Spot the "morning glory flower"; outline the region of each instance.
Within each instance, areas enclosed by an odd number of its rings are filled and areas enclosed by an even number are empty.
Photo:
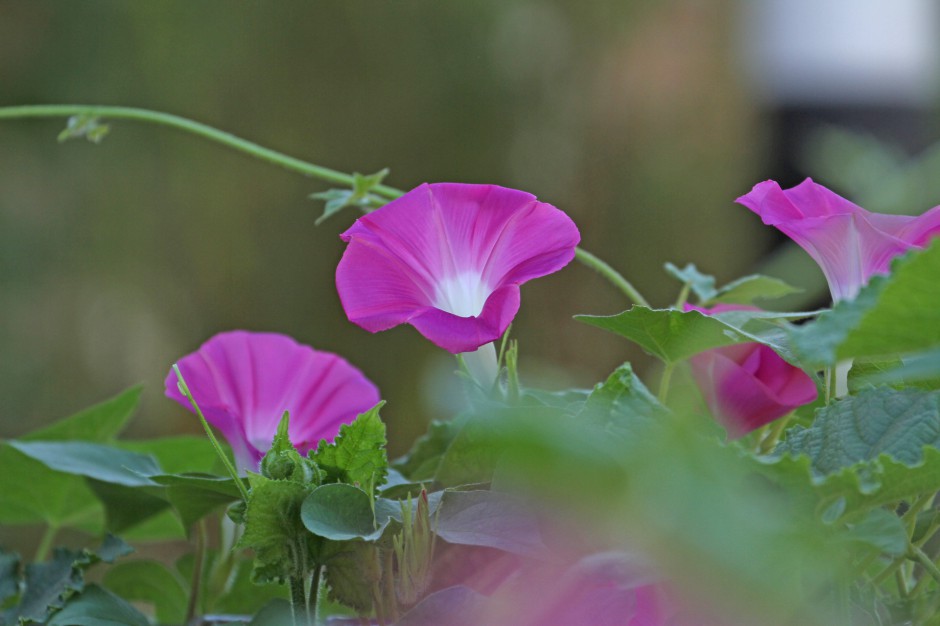
[[[502,336],[520,307],[520,285],[529,280],[558,271],[572,260],[581,235],[567,214],[525,192],[492,185],[441,183],[421,185],[398,199],[362,217],[340,236],[349,244],[337,268],[336,285],[348,319],[372,333],[408,323],[437,345],[453,353],[472,352]]]
[[[233,331],[217,334],[206,342],[195,352],[180,359],[177,364],[193,396],[210,424],[216,427],[231,445],[239,471],[257,471],[261,459],[271,445],[279,423],[285,411],[290,412],[289,435],[292,443],[302,455],[316,446],[321,439],[333,440],[342,424],[351,422],[360,414],[375,406],[380,398],[377,387],[356,368],[335,354],[315,350],[282,334]],[[179,390],[176,375],[171,371],[165,380],[165,395],[192,411],[191,404]]]
[[[787,414],[799,407],[814,401],[818,395],[816,384],[803,370],[788,363],[768,346],[758,343],[742,343],[712,349],[690,357],[690,364],[693,376],[714,417],[725,427],[730,437],[738,438]],[[717,305],[709,309],[686,305],[686,310],[695,310],[707,315],[736,310],[759,310],[754,307],[734,305]]]
[[[925,247],[932,237],[940,234],[940,205],[919,216],[889,215],[869,212],[807,178],[803,183],[785,191],[774,181],[766,181],[755,185],[751,192],[736,200],[759,215],[764,223],[776,227],[803,248],[820,266],[827,280],[834,300],[852,299],[873,275],[888,273],[891,260],[910,249]]]

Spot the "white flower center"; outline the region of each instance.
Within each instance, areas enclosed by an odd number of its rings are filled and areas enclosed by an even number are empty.
[[[471,271],[466,271],[440,281],[437,286],[434,307],[461,317],[479,316],[491,291],[483,281],[479,272]]]

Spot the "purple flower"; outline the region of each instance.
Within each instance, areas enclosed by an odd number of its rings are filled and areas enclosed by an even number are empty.
[[[815,383],[803,370],[788,363],[769,347],[758,343],[744,343],[712,349],[691,357],[690,362],[693,375],[713,415],[726,429],[732,438],[740,437],[787,414],[796,408],[814,401],[819,393]],[[707,309],[686,305],[686,310],[696,310],[706,315],[734,310],[758,310],[753,307],[730,305],[720,305]]]
[[[373,333],[408,322],[438,346],[454,353],[471,352],[503,335],[518,310],[520,302],[519,286],[526,281],[558,271],[572,260],[581,235],[567,214],[527,193],[492,185],[439,183],[422,185],[402,197],[361,218],[340,237],[349,244],[337,268],[336,282],[341,302],[350,320]]]
[[[341,424],[352,422],[359,414],[373,407],[380,399],[378,389],[356,368],[335,354],[317,351],[281,334],[232,331],[214,335],[195,352],[178,360],[178,366],[192,394],[208,421],[222,433],[232,447],[239,470],[257,471],[259,462],[272,443],[278,425],[285,411],[290,411],[289,434],[291,441],[302,455],[316,446],[320,440],[335,438]],[[165,380],[165,395],[192,411],[191,403],[180,393],[175,374],[171,371]]]
[[[764,223],[776,227],[796,242],[819,264],[827,279],[834,300],[852,299],[873,275],[887,273],[892,259],[910,249],[924,247],[933,236],[940,234],[940,207],[936,207],[919,216],[889,215],[869,212],[807,178],[802,184],[785,191],[774,181],[766,181],[755,185],[751,192],[736,201],[759,215]]]

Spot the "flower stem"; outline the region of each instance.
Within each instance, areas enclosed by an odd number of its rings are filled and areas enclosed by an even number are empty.
[[[593,254],[579,247],[576,250],[575,258],[584,265],[594,270],[625,294],[629,300],[635,304],[646,307],[650,307],[649,303],[635,288],[630,282],[608,264]]]
[[[327,182],[349,186],[353,185],[354,179],[352,175],[305,161],[268,148],[205,124],[179,116],[163,112],[133,107],[67,104],[58,105],[31,105],[0,107],[0,119],[55,118],[82,116],[129,120],[165,126],[193,134],[285,169]],[[576,257],[581,263],[595,270],[622,292],[635,304],[650,307],[649,303],[622,275],[605,262],[581,248],[576,248]],[[402,190],[380,184],[371,188],[371,192],[389,200],[398,198],[404,194]]]
[[[249,496],[247,490],[242,480],[237,471],[222,449],[203,413],[193,397],[191,392],[186,384],[178,365],[174,363],[172,368],[177,377],[180,391],[190,402],[197,414],[212,445],[218,455],[221,459],[226,469],[234,480],[244,501],[248,502]]]

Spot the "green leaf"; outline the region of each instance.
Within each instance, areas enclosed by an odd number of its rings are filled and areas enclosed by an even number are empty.
[[[783,358],[791,362],[797,362],[789,347],[786,333],[780,324],[789,320],[806,318],[814,313],[790,313],[759,311],[729,311],[709,316],[696,311],[681,311],[674,309],[653,309],[634,305],[630,310],[611,316],[576,315],[575,319],[604,329],[624,337],[638,344],[648,353],[668,363],[678,362],[706,350],[738,343],[755,342],[764,344],[776,351]]]
[[[122,532],[168,509],[169,505],[159,488],[153,487],[130,487],[118,484],[91,479],[87,479],[88,484],[105,509],[105,527],[112,532]]]
[[[361,614],[368,614],[372,608],[372,589],[381,579],[381,566],[376,548],[373,544],[360,541],[329,541],[324,543],[322,559],[325,564],[325,581],[328,587],[330,599],[352,608]]]
[[[307,551],[305,559],[310,566],[316,562],[311,543],[314,539],[306,530],[301,519],[301,507],[310,490],[306,485],[286,480],[273,480],[252,473],[249,477],[251,485],[247,507],[245,529],[238,546],[255,550],[254,581],[259,582],[273,582],[304,574],[301,562],[305,556],[298,551]]]
[[[206,436],[199,436],[183,435],[131,441],[119,441],[114,444],[123,450],[152,456],[156,459],[162,471],[167,474],[180,474],[188,472],[193,472],[209,474],[215,473],[220,474],[224,472],[212,445]]]
[[[648,425],[651,420],[666,413],[666,410],[635,375],[630,364],[626,363],[617,368],[604,383],[599,383],[590,394],[578,415],[578,420],[595,424],[622,433],[630,432]]]
[[[697,298],[699,306],[710,306],[721,303],[752,305],[755,300],[780,298],[803,290],[794,287],[779,279],[761,275],[751,275],[740,278],[716,289],[715,277],[701,273],[694,264],[689,264],[681,269],[670,263],[666,263],[665,268],[668,273],[690,287]]]
[[[861,521],[851,527],[845,536],[850,541],[867,545],[890,557],[900,557],[907,553],[909,544],[907,530],[899,517],[895,513],[879,508],[870,511]]]
[[[808,428],[793,428],[772,457],[761,459],[763,471],[779,482],[791,486],[800,493],[810,493],[826,508],[841,498],[845,500],[845,512],[857,511],[899,501],[940,490],[940,451],[936,447],[940,439],[940,393],[911,389],[899,390],[883,387],[865,390],[853,397],[848,397],[820,410],[813,425]]]
[[[182,624],[185,620],[188,598],[187,584],[177,574],[158,561],[148,560],[141,560],[117,565],[109,569],[102,580],[104,586],[124,599],[148,603],[154,606],[157,619],[160,623]]]
[[[110,562],[133,551],[129,546],[117,537],[107,536],[101,547],[96,551],[85,550],[73,551],[62,548],[56,548],[50,561],[42,563],[33,563],[26,566],[24,589],[18,606],[13,607],[0,615],[0,622],[12,623],[17,620],[32,621],[44,623],[48,616],[61,608],[66,600],[84,588],[84,570],[100,561]]]
[[[259,585],[252,581],[252,573],[253,569],[250,561],[240,561],[235,564],[234,573],[225,581],[224,592],[209,599],[209,609],[214,613],[245,614],[253,614],[259,611],[266,604],[275,599],[288,599],[288,590],[286,586],[273,584]],[[290,624],[289,620],[280,624]]]
[[[30,620],[42,623],[55,611],[61,608],[68,597],[84,588],[84,581],[81,569],[75,565],[85,557],[81,552],[75,552],[62,548],[56,548],[49,562],[41,563],[31,563],[25,567],[25,590],[21,597],[20,604],[4,616],[11,623],[18,619]]]
[[[922,462],[924,446],[940,446],[940,392],[929,392],[912,389],[898,390],[883,387],[861,391],[858,395],[844,398],[820,410],[812,426],[789,433],[786,441],[777,448],[776,454],[805,455],[810,457],[814,470],[821,475],[829,474],[861,462],[875,459],[882,454],[887,454],[897,461],[911,466]]]
[[[490,482],[497,464],[506,449],[493,445],[491,433],[495,425],[505,419],[504,412],[495,408],[489,415],[472,415],[462,422],[462,427],[441,458],[434,477],[435,481],[443,486],[450,487],[478,483]]]
[[[663,266],[667,272],[685,285],[688,285],[701,303],[707,302],[713,299],[718,293],[714,276],[701,273],[693,263],[687,264],[684,268],[680,269],[672,263],[667,263]]]
[[[47,617],[62,607],[67,599],[84,588],[84,570],[100,561],[110,562],[133,551],[122,539],[108,535],[97,551],[86,550],[73,551],[62,548],[54,548],[51,560],[41,563],[32,563],[26,566],[23,582],[19,580],[19,556],[0,551],[0,605],[9,607],[0,613],[0,624],[13,624],[21,621],[45,623]],[[18,604],[10,606],[9,600],[19,595]]]
[[[387,202],[370,192],[379,185],[389,172],[387,168],[370,175],[363,175],[359,173],[353,173],[353,189],[331,189],[327,191],[311,194],[310,198],[326,201],[324,212],[315,222],[317,226],[330,217],[347,207],[353,207],[368,211]]]
[[[940,274],[940,239],[936,239],[930,247],[924,250],[915,250],[893,261],[891,276],[875,276],[854,300],[841,301],[829,312],[822,314],[816,322],[791,330],[795,349],[802,358],[809,362],[821,365],[832,365],[843,358],[874,357],[919,351],[940,345],[940,284],[936,277]]]
[[[844,510],[857,512],[935,492],[940,490],[940,450],[929,446],[924,448],[922,461],[914,466],[897,461],[887,454],[883,454],[874,459],[841,469],[830,474],[822,475],[815,471],[808,456],[763,457],[758,460],[761,471],[782,485],[792,488],[794,492],[815,500],[821,511],[840,499],[845,501]]]
[[[100,117],[89,114],[82,114],[71,116],[68,120],[66,128],[60,132],[57,139],[61,143],[69,140],[83,137],[96,144],[101,142],[103,138],[107,135],[110,129],[109,125],[100,123]]]
[[[294,623],[294,614],[290,602],[282,599],[274,599],[267,604],[248,622],[247,626],[283,626]]]
[[[489,547],[526,556],[544,556],[546,552],[539,529],[539,521],[533,510],[518,497],[510,494],[484,490],[470,491],[446,490],[443,495],[436,516],[435,534],[449,543]]]
[[[74,527],[93,534],[101,533],[104,517],[102,508],[89,488],[81,478],[67,475],[54,471],[3,443],[0,447],[0,509],[0,523],[13,524],[43,523],[56,527]],[[141,387],[134,387],[102,403],[23,436],[22,441],[61,439],[101,442],[110,441],[121,431],[134,412],[139,399]],[[36,498],[37,493],[43,494],[43,498]]]
[[[375,541],[380,537],[388,523],[387,516],[381,525],[377,525],[371,496],[358,487],[341,483],[334,483],[320,486],[312,491],[303,502],[301,510],[301,518],[305,527],[316,535],[330,540],[341,541],[353,539],[363,539],[367,541]]]
[[[409,453],[394,463],[394,467],[410,480],[414,482],[429,481],[434,479],[444,454],[462,429],[463,424],[458,417],[453,420],[445,421],[434,420],[430,423],[426,434],[417,439]]]
[[[927,389],[940,389],[940,347],[934,349],[881,362],[877,369],[869,367],[857,373],[855,381],[857,385],[877,384],[882,383],[897,385],[912,385]],[[850,392],[852,390],[853,374],[857,371],[854,363],[849,375]]]
[[[131,486],[147,486],[156,485],[147,476],[162,473],[155,459],[151,456],[129,452],[110,446],[79,441],[52,442],[48,441],[12,441],[7,442],[11,447],[57,471],[86,477],[118,485]]]
[[[367,488],[376,488],[384,484],[388,465],[385,449],[386,441],[385,426],[379,416],[379,411],[384,404],[384,400],[367,412],[359,415],[353,423],[342,425],[338,434],[333,443],[321,440],[316,451],[310,456],[326,476],[323,482],[342,482]]]
[[[792,286],[779,279],[761,275],[749,275],[736,280],[720,288],[715,296],[707,302],[709,306],[720,303],[752,305],[755,300],[775,299],[803,291],[802,289]]]
[[[849,393],[855,394],[864,389],[875,386],[871,381],[880,379],[885,373],[896,369],[901,363],[900,357],[889,357],[887,358],[860,358],[853,361],[849,371],[847,380]]]
[[[48,626],[149,626],[149,622],[146,617],[121,598],[95,585],[89,585],[81,594],[73,599],[48,622]]]
[[[134,549],[122,539],[116,536],[107,534],[101,546],[95,551],[90,553],[91,562],[98,560],[108,563],[113,563],[119,558],[133,553]]]
[[[155,482],[166,487],[165,496],[178,514],[183,525],[187,529],[204,516],[242,497],[233,479],[215,476],[195,475],[156,475],[149,477]]]
[[[635,305],[629,310],[613,316],[599,316],[577,315],[575,319],[620,335],[638,344],[648,353],[668,363],[679,361],[709,349],[734,344],[747,340],[738,330],[713,317],[707,316],[697,311],[685,312],[673,309],[652,309]]]
[[[143,386],[137,385],[110,399],[21,437],[22,441],[49,440],[57,440],[84,441],[104,443],[113,440],[123,429],[137,408]]]
[[[0,445],[0,495],[0,524],[28,524],[43,523],[55,527],[74,527],[93,534],[99,533],[103,527],[104,516],[102,506],[81,477],[62,474],[31,458],[5,443]]]
[[[19,592],[19,580],[20,558],[18,554],[4,551],[0,548],[0,611],[5,606],[8,600],[16,596]]]

